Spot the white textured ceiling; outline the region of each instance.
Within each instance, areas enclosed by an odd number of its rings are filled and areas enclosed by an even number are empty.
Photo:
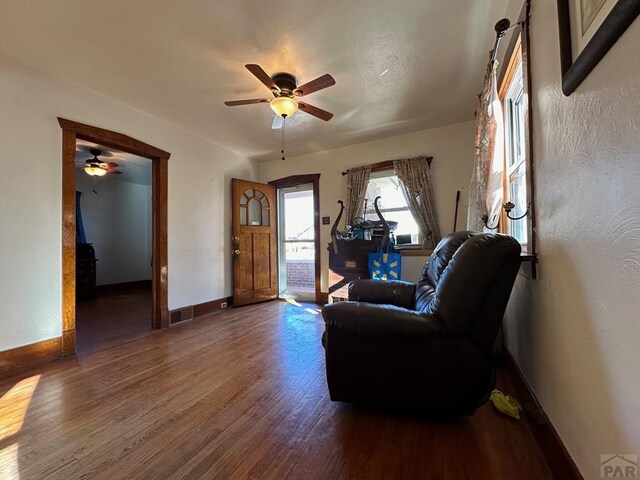
[[[337,85],[305,97],[305,101],[336,114],[329,123],[299,112],[290,119],[287,132],[288,155],[341,146],[472,119],[475,101],[495,34],[492,26],[505,12],[507,0],[330,0],[324,1],[282,0],[108,0],[3,0],[0,4],[0,50],[9,56],[117,99],[245,155],[261,160],[278,158],[280,133],[271,129],[272,114],[267,104],[226,108],[223,101],[268,96],[270,92],[243,67],[247,63],[258,63],[270,74],[284,70],[297,76],[299,85],[327,72],[335,77]]]
[[[105,179],[117,181],[121,181],[143,185],[150,186],[152,182],[152,160],[142,157],[124,152],[113,148],[109,148],[90,142],[83,140],[77,140],[76,147],[76,175],[88,175],[83,171],[86,160],[93,158],[93,155],[88,151],[92,148],[96,148],[102,151],[98,158],[105,162],[113,162],[118,164],[117,170],[123,173],[119,175],[114,174],[101,177],[95,177],[97,183]]]

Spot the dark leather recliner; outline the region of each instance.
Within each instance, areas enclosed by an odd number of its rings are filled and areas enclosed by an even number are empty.
[[[358,280],[349,285],[349,301],[326,305],[322,311],[326,323],[323,341],[325,348],[327,381],[332,400],[418,411],[437,416],[470,415],[487,400],[495,384],[495,365],[492,350],[520,264],[521,245],[511,236],[468,232],[456,232],[445,237],[437,246],[424,268],[417,284],[399,281]]]

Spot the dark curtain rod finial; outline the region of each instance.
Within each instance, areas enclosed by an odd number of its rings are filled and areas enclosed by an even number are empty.
[[[511,23],[509,19],[508,18],[504,18],[500,20],[495,24],[495,30],[498,35],[504,34],[511,25]]]
[[[519,26],[523,28],[525,24],[523,20],[512,25],[508,18],[504,18],[495,23],[496,38],[493,49],[490,53],[490,63],[494,63],[496,61],[498,49],[502,38],[506,33],[506,32],[515,28]]]
[[[524,29],[525,21],[521,21],[511,24],[509,19],[503,18],[496,23],[495,26],[496,35],[496,39],[503,37],[507,32],[514,29],[519,27]]]

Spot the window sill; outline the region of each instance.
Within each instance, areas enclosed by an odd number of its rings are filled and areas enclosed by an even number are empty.
[[[426,257],[430,256],[433,251],[433,249],[402,249],[398,251],[401,255],[402,256],[411,256],[411,257],[415,256]]]
[[[523,274],[532,279],[537,279],[537,254],[535,253],[521,252],[521,263],[523,264],[528,262],[529,266]]]
[[[522,252],[520,256],[522,264],[528,264],[528,267],[521,271],[522,274],[532,279],[537,279],[537,254],[535,253]],[[433,249],[403,249],[398,251],[402,257],[429,257],[433,253]]]

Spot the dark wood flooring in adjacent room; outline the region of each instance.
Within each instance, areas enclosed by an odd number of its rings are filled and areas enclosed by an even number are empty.
[[[85,355],[112,345],[123,343],[149,333],[151,328],[152,291],[150,282],[137,282],[110,287],[98,287],[98,293],[94,299],[77,301],[76,310],[76,319],[77,351],[79,355]]]
[[[542,479],[551,478],[527,424],[499,416],[486,404],[474,416],[443,424],[413,417],[393,415],[330,402],[326,388],[323,350],[319,341],[324,326],[316,306],[274,302],[227,311],[161,332],[154,331],[128,342],[96,350],[76,358],[68,358],[0,380],[0,478],[7,479],[232,479],[259,478],[279,479],[492,479]],[[508,383],[501,386],[511,392]]]

